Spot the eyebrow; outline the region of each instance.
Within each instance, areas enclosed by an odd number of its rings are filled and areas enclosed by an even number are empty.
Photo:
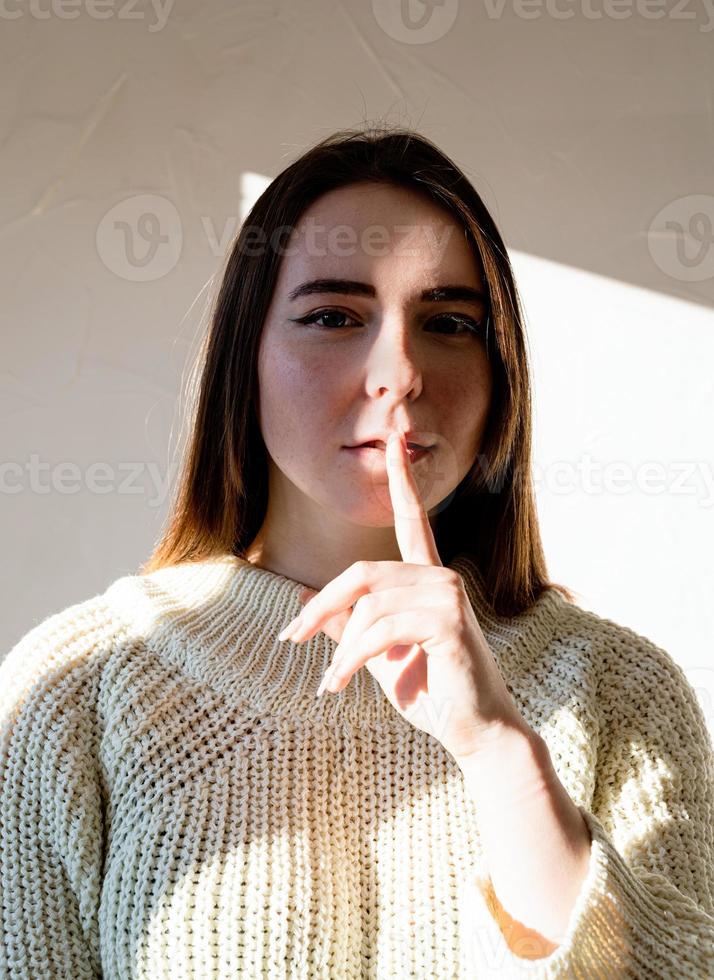
[[[301,297],[315,294],[326,293],[365,296],[371,298],[376,297],[376,289],[370,284],[351,280],[336,278],[322,278],[304,282],[289,293],[288,298],[291,302]],[[487,303],[487,297],[481,290],[464,285],[456,284],[448,284],[423,290],[420,296],[420,302],[454,302],[458,301],[482,304]]]

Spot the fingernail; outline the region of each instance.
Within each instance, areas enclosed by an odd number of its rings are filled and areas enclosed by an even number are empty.
[[[279,641],[283,641],[288,638],[291,633],[296,632],[300,625],[301,627],[302,614],[300,614],[288,623],[278,636]]]
[[[341,682],[332,665],[326,670],[316,694],[316,698],[318,696],[326,690],[330,691],[330,693],[338,693],[339,687]]]

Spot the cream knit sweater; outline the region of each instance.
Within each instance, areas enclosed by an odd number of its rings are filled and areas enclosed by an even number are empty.
[[[490,910],[475,808],[457,764],[437,741],[401,719],[365,668],[338,694],[314,695],[336,644],[321,631],[306,644],[278,643],[277,633],[300,610],[299,583],[231,556],[119,578],[104,592],[47,618],[19,640],[0,667],[0,839],[2,927],[2,978],[280,978],[693,977],[714,977],[714,779],[712,746],[699,704],[683,672],[666,652],[632,631],[569,603],[550,589],[525,613],[509,620],[490,616],[479,572],[467,555],[450,563],[462,575],[487,641],[527,722],[547,741],[558,775],[586,818],[593,839],[590,866],[559,949],[538,961],[518,955]]]

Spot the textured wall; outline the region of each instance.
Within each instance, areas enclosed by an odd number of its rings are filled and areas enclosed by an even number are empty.
[[[491,209],[511,251],[527,314],[535,388],[538,497],[551,575],[578,590],[582,603],[655,639],[687,669],[714,725],[714,570],[713,358],[714,354],[714,115],[712,111],[714,0],[674,4],[668,0],[444,0],[443,5],[381,2],[124,2],[77,0],[4,0],[0,5],[0,280],[2,291],[2,521],[3,651],[44,616],[100,590],[146,558],[165,515],[181,430],[180,393],[186,385],[215,278],[246,206],[271,177],[319,136],[376,117],[416,126],[462,164]]]

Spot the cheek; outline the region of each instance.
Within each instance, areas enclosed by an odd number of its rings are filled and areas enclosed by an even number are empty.
[[[484,352],[483,356],[464,358],[462,362],[453,361],[438,372],[434,371],[431,376],[431,383],[429,387],[431,403],[439,404],[441,410],[447,409],[445,414],[456,420],[468,429],[473,429],[475,422],[487,411],[491,401],[492,391],[492,370]]]
[[[448,385],[443,385],[440,390],[445,393],[440,409],[440,416],[449,422],[444,428],[450,433],[453,453],[458,460],[459,469],[467,471],[471,466],[475,454],[479,451],[487,422],[492,399],[493,385],[491,369],[484,354],[483,359],[469,365],[463,370],[453,370]]]
[[[328,426],[334,426],[339,418],[339,399],[345,394],[339,382],[339,374],[328,365],[316,363],[314,358],[309,359],[284,349],[266,347],[260,363],[260,407],[261,425],[266,444],[272,455],[304,457],[305,453],[313,453],[329,439]]]

